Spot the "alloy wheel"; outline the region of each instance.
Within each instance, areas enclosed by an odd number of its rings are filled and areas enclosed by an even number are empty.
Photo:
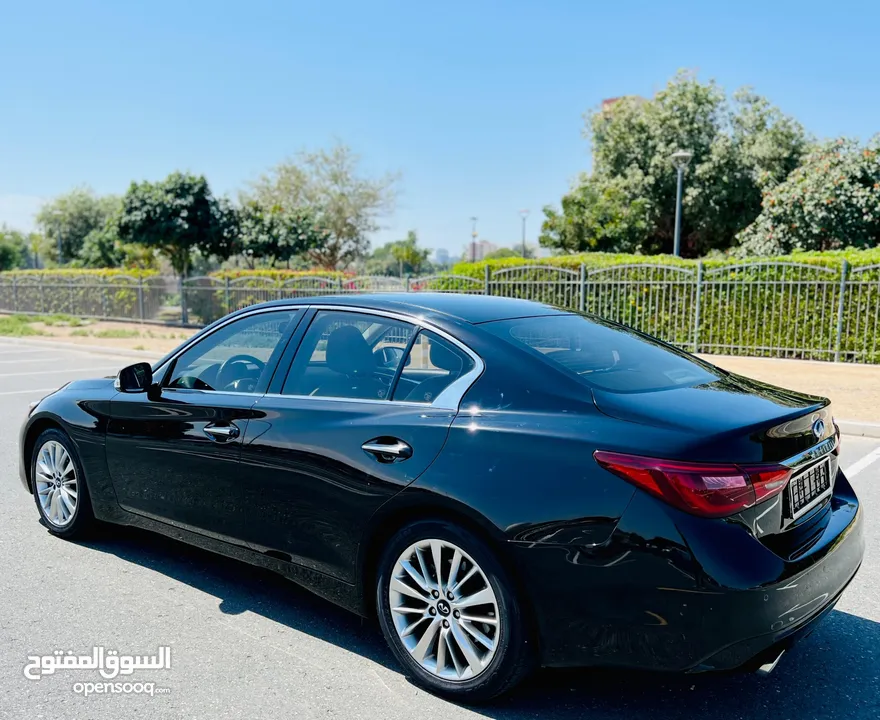
[[[71,523],[76,511],[78,495],[78,480],[74,461],[62,444],[54,440],[49,440],[40,447],[36,461],[35,485],[40,507],[46,519],[53,525],[60,528],[65,527]]]
[[[417,663],[427,672],[448,681],[462,681],[474,678],[485,670],[496,653],[502,630],[496,595],[484,572],[468,554],[451,542],[437,539],[425,539],[412,544],[398,557],[389,585],[389,601],[392,619],[400,641]]]

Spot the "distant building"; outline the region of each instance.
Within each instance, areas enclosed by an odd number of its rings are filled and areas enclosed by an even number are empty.
[[[435,250],[434,257],[434,264],[443,267],[447,267],[451,264],[450,257],[448,250],[442,248]]]
[[[470,243],[465,246],[462,256],[465,261],[479,261],[484,260],[485,256],[499,249],[499,246],[486,240],[480,240],[475,243]]]

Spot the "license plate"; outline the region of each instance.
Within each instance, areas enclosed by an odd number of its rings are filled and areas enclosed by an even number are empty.
[[[802,515],[831,493],[830,459],[825,459],[792,478],[789,483],[788,489],[791,513],[793,519]]]

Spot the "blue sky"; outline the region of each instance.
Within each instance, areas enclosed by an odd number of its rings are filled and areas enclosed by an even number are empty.
[[[470,216],[478,216],[480,237],[506,245],[519,241],[521,208],[529,208],[528,239],[536,239],[543,205],[555,202],[589,163],[589,144],[581,137],[583,113],[604,99],[625,94],[652,95],[680,68],[695,69],[702,80],[713,78],[729,91],[747,84],[796,117],[815,135],[868,137],[880,130],[880,5],[870,1],[602,2],[587,0],[448,0],[444,3],[313,0],[309,2],[138,1],[0,0],[3,29],[0,63],[0,220],[26,230],[40,201],[84,183],[101,193],[123,193],[131,179],[159,179],[178,168],[206,174],[216,193],[234,193],[266,169],[299,150],[345,141],[361,154],[371,172],[400,171],[402,191],[397,210],[373,241],[379,244],[416,228],[425,246],[459,252],[470,237]]]

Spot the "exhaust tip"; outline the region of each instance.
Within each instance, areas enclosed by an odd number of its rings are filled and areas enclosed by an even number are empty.
[[[758,667],[755,671],[756,674],[762,677],[766,677],[770,675],[776,667],[785,652],[785,649],[781,649],[772,659]]]

